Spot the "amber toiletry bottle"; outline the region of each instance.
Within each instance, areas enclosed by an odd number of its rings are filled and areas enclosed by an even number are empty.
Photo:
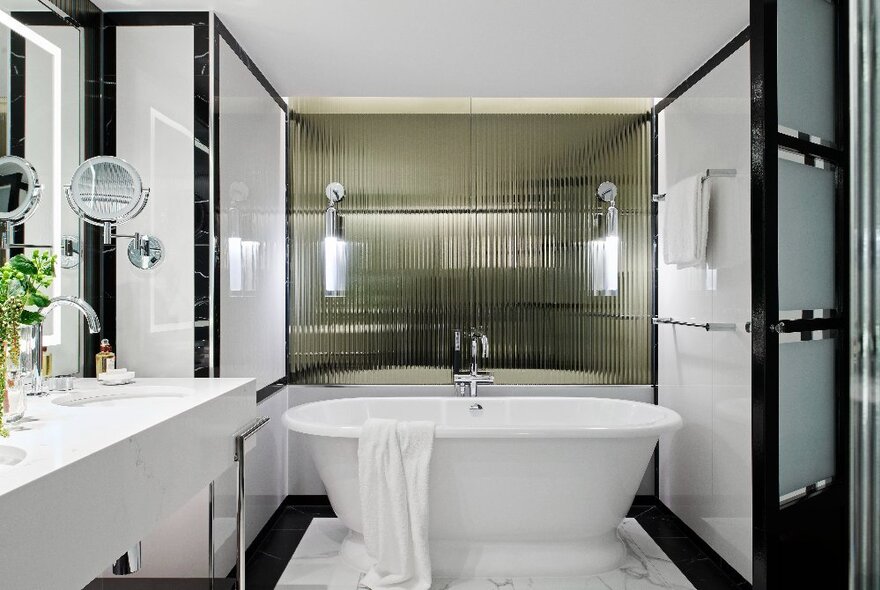
[[[96,375],[99,375],[115,368],[115,359],[116,355],[113,352],[108,339],[102,339],[101,343],[100,350],[96,355]]]

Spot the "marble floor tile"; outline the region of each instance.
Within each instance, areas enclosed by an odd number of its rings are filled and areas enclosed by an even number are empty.
[[[694,587],[641,526],[633,518],[626,518],[620,527],[619,534],[628,549],[627,559],[619,569],[595,576],[583,577],[534,578],[435,579],[431,590],[690,590]],[[344,564],[339,557],[339,549],[347,531],[346,527],[336,518],[314,518],[276,586],[276,590],[365,590],[359,583],[362,573]]]

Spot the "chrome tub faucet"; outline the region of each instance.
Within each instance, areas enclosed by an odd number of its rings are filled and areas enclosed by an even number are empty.
[[[465,336],[471,340],[471,355],[469,372],[461,371],[463,340],[464,336],[461,330],[456,330],[454,334],[453,359],[453,381],[457,395],[461,397],[478,397],[478,385],[494,384],[494,376],[488,372],[480,372],[479,367],[480,359],[487,359],[489,355],[489,340],[486,334],[472,327],[471,332]]]

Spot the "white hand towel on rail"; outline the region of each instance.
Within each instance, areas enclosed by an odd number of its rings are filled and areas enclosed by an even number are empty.
[[[675,185],[668,191],[664,200],[663,245],[663,256],[665,264],[676,264],[679,269],[695,266],[705,262],[708,237],[710,194],[710,180],[703,181],[700,175],[686,178]]]
[[[358,448],[360,497],[363,521],[363,534],[367,551],[375,563],[362,580],[362,585],[373,590],[429,590],[432,581],[428,539],[429,520],[428,501],[429,469],[434,437],[434,423],[425,421],[400,422],[387,419],[368,419],[362,427]]]

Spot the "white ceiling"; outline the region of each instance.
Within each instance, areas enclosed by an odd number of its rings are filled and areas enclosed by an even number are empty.
[[[94,0],[104,10],[214,10],[283,96],[368,97],[662,97],[749,23],[749,0]]]

